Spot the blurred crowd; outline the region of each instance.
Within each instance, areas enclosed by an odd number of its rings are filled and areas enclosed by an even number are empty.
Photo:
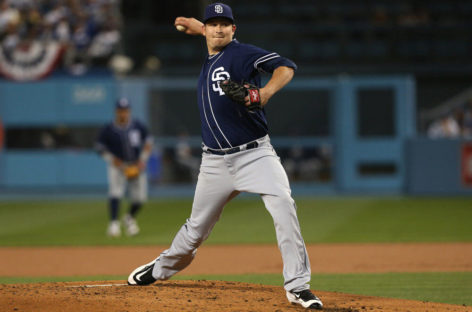
[[[427,133],[428,137],[436,139],[437,138],[465,138],[472,139],[472,99],[469,99],[467,103],[445,115],[432,122],[428,128]]]
[[[119,29],[121,21],[117,0],[0,0],[0,43],[4,54],[29,46],[33,42],[47,43],[52,41],[60,44],[63,52],[62,65],[76,75],[84,72],[91,66],[99,66],[106,65],[113,54],[119,48],[120,40],[120,33]]]
[[[376,26],[383,26],[391,24],[395,24],[399,26],[408,27],[415,27],[428,25],[432,24],[431,13],[426,7],[421,6],[417,4],[405,4],[402,8],[397,14],[392,14],[386,7],[381,4],[376,4],[373,9],[373,14],[371,20],[372,24]]]

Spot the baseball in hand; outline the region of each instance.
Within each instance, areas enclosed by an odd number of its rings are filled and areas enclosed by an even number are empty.
[[[183,32],[186,31],[187,28],[185,26],[181,25],[176,25],[176,29],[179,31]]]

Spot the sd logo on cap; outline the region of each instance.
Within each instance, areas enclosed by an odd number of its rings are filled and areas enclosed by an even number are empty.
[[[228,5],[221,3],[215,3],[211,4],[206,7],[203,22],[204,23],[213,18],[224,18],[229,19],[234,25],[234,20],[232,12],[232,10]]]

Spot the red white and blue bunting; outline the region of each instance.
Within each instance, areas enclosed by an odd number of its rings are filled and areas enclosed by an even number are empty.
[[[11,50],[7,50],[2,47],[0,49],[0,73],[10,79],[18,81],[28,81],[41,79],[51,73],[59,61],[61,57],[63,49],[59,43],[53,41],[45,42],[36,40],[29,43],[21,43],[15,48]]]

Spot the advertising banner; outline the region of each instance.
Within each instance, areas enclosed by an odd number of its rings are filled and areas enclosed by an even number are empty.
[[[462,145],[462,154],[461,165],[462,177],[462,181],[465,186],[469,186],[472,187],[472,143],[467,143]]]

